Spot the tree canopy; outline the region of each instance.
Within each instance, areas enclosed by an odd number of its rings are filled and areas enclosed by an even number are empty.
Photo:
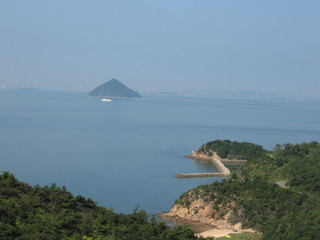
[[[201,146],[198,151],[205,154],[212,155],[212,152],[216,152],[221,158],[238,159],[242,159],[246,160],[250,159],[264,155],[267,151],[263,149],[263,147],[262,146],[251,143],[245,142],[241,142],[226,140],[216,140],[207,143]]]
[[[38,186],[32,186],[17,180],[13,174],[8,172],[4,172],[0,177],[0,239],[3,240],[131,240],[185,240],[198,239],[191,230],[186,227],[182,226],[174,228],[169,227],[166,223],[157,221],[154,217],[148,215],[142,210],[136,209],[130,214],[117,214],[111,209],[99,206],[92,200],[79,196],[74,196],[64,187],[59,187],[54,184],[42,187]]]

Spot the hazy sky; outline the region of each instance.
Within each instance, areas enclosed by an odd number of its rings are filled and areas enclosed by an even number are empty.
[[[0,85],[20,87],[31,87],[35,85],[42,89],[71,90],[79,91],[81,82],[84,91],[88,91],[102,83],[115,78],[137,91],[192,91],[192,89],[210,91],[236,91],[247,90],[315,96],[320,96],[320,0],[270,0],[266,1],[252,0],[130,0],[125,1],[87,0],[0,0]]]

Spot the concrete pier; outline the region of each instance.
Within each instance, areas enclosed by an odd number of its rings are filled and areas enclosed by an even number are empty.
[[[231,175],[231,173],[229,169],[222,163],[223,160],[215,153],[212,154],[214,155],[210,157],[206,155],[197,153],[198,152],[193,152],[192,155],[186,157],[196,159],[202,159],[209,160],[215,165],[219,172],[220,173],[195,173],[177,174],[176,177],[179,178],[186,178],[205,177],[227,177]]]
[[[225,176],[221,173],[188,173],[186,174],[177,174],[176,177],[179,178],[190,178],[207,177],[223,177]]]

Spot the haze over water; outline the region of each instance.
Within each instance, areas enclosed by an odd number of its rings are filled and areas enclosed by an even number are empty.
[[[167,96],[145,96],[140,100],[116,99],[111,102],[101,102],[99,98],[89,98],[83,93],[23,90],[0,90],[0,161],[1,171],[9,171],[14,173],[18,179],[29,183],[42,185],[54,183],[60,186],[64,185],[75,195],[79,194],[91,198],[106,207],[112,207],[118,212],[130,213],[138,205],[149,213],[155,213],[169,210],[176,199],[184,192],[198,185],[222,180],[218,178],[178,179],[173,176],[179,173],[217,171],[211,164],[198,162],[184,157],[208,141],[218,139],[228,139],[240,141],[247,141],[263,145],[266,149],[272,149],[276,143],[299,143],[305,141],[320,141],[320,104],[316,101],[302,101],[243,99]]]

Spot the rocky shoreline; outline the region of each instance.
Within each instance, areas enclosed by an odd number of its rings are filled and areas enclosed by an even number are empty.
[[[165,212],[157,214],[160,218],[168,222],[173,226],[185,225],[192,229],[197,236],[208,237],[214,237],[214,238],[226,236],[230,234],[237,234],[247,232],[257,232],[252,229],[244,229],[241,227],[241,223],[234,225],[229,224],[227,220],[216,220],[212,218],[210,221],[208,217],[204,222],[203,219],[199,219],[194,216],[191,219],[187,217],[179,217],[179,214],[176,215],[177,212],[174,213],[170,212]]]
[[[202,198],[192,202],[188,208],[179,204],[175,204],[172,208],[170,212],[165,212],[158,214],[160,218],[168,222],[173,226],[186,225],[195,232],[196,236],[211,237],[222,237],[232,233],[236,234],[246,232],[257,232],[252,229],[243,229],[241,223],[233,224],[229,223],[229,219],[232,213],[231,204],[230,207],[218,210],[213,209],[213,204],[209,202],[205,202]],[[221,214],[223,211],[223,215]]]

